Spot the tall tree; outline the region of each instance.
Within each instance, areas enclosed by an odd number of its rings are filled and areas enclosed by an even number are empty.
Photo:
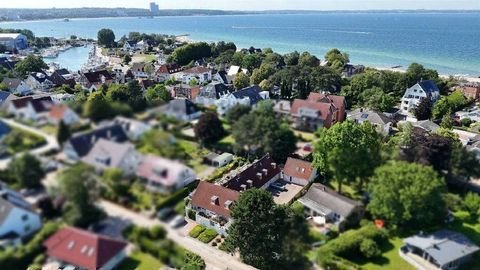
[[[148,88],[145,93],[145,97],[147,102],[150,106],[160,105],[165,103],[171,100],[172,98],[171,93],[166,89],[165,85],[161,84],[156,85]]]
[[[343,53],[339,50],[335,48],[331,50],[326,53],[325,58],[328,61],[328,65],[336,69],[343,69],[345,65],[349,63],[350,59],[349,60],[349,56],[347,53]]]
[[[99,219],[104,214],[96,207],[95,203],[99,196],[99,192],[98,181],[94,172],[94,169],[84,164],[78,164],[62,172],[59,177],[60,188],[67,201],[64,218],[70,225],[82,227],[86,227]]]
[[[23,76],[29,72],[41,72],[42,70],[43,69],[48,67],[46,63],[44,62],[42,58],[34,55],[29,55],[24,59],[19,62],[15,65],[15,71],[21,75]]]
[[[446,189],[444,181],[441,178],[432,168],[417,164],[401,162],[393,162],[380,167],[376,170],[371,182],[369,189],[371,200],[367,208],[375,218],[384,219],[390,224],[399,226],[403,225],[415,228],[423,227],[436,224],[444,219],[446,212],[446,206],[442,196]]]
[[[219,119],[216,113],[212,112],[205,112],[200,118],[197,124],[195,125],[194,130],[195,136],[203,143],[213,143],[218,141],[224,136],[225,132],[222,123]]]
[[[227,240],[228,246],[239,251],[243,261],[259,269],[304,269],[306,261],[304,255],[306,248],[303,241],[308,237],[308,227],[304,219],[299,215],[292,211],[280,206],[276,206],[270,193],[264,190],[256,189],[251,189],[242,193],[239,199],[232,210],[232,215],[234,222],[230,228]]]
[[[41,163],[36,157],[29,154],[25,154],[21,156],[12,160],[9,166],[9,170],[12,176],[22,188],[38,188],[42,186],[41,181],[45,176],[45,172],[42,167]]]
[[[113,48],[115,45],[115,36],[114,32],[110,29],[102,28],[97,34],[97,40],[99,45],[104,46],[108,48]]]
[[[63,120],[62,119],[59,123],[57,131],[57,140],[60,145],[64,145],[62,144],[67,141],[70,138],[71,134],[69,127],[65,124]]]
[[[314,157],[314,164],[324,176],[329,175],[333,175],[338,184],[339,192],[342,192],[342,182],[352,182],[359,180],[360,188],[363,188],[363,182],[371,176],[374,169],[380,164],[380,138],[373,125],[368,122],[358,125],[351,121],[348,121],[335,125],[329,129],[322,129],[320,132],[320,137],[315,146]]]
[[[92,120],[94,121],[98,121],[112,117],[113,113],[112,114],[112,109],[109,103],[105,98],[102,92],[99,91],[92,94],[88,97],[87,101],[84,105],[84,114]]]
[[[249,77],[245,74],[241,72],[237,74],[233,82],[233,85],[236,90],[239,90],[247,87],[250,85],[250,81]]]
[[[239,120],[242,116],[246,115],[251,112],[251,108],[250,106],[241,104],[238,104],[234,106],[227,112],[226,117],[226,119],[232,124]]]
[[[419,121],[426,120],[430,119],[430,118],[432,114],[432,104],[430,99],[428,98],[422,98],[422,99],[418,105],[416,107],[414,111],[415,116]]]

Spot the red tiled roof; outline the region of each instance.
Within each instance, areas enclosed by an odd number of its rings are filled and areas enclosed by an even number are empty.
[[[90,270],[96,270],[102,267],[127,246],[126,242],[116,240],[79,229],[71,227],[66,227],[59,230],[42,244],[47,248],[47,255],[49,256],[76,266]]]
[[[345,107],[345,98],[344,96],[330,95],[323,94],[321,93],[311,92],[308,97],[307,100],[317,102],[327,102],[327,101],[334,104],[336,108],[340,109]]]
[[[49,114],[49,118],[53,119],[60,120],[64,118],[64,115],[68,108],[68,106],[62,104],[60,105],[54,105],[50,110]]]
[[[333,104],[329,103],[325,103],[308,100],[295,99],[292,105],[291,110],[291,114],[298,114],[299,110],[302,108],[307,108],[313,110],[315,110],[319,112],[319,116],[318,116],[320,119],[327,120],[329,116],[333,114],[334,110]]]
[[[238,200],[240,194],[238,192],[219,185],[212,184],[204,181],[201,181],[193,195],[191,204],[196,207],[203,208],[225,217],[230,217],[230,210],[225,207],[225,202],[229,201],[234,202]],[[216,196],[219,199],[214,203],[212,203],[212,197]]]
[[[310,179],[314,170],[312,164],[308,162],[298,159],[288,157],[287,161],[283,170],[285,175],[294,177],[299,179],[303,179],[307,181]]]
[[[156,72],[158,74],[170,74],[178,72],[182,70],[182,68],[177,64],[163,64],[165,65],[161,65]]]

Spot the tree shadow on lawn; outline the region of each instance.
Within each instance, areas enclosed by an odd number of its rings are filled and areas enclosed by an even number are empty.
[[[389,258],[388,258],[383,255],[375,258],[368,259],[364,257],[359,253],[355,253],[357,254],[351,254],[350,256],[346,256],[346,260],[347,259],[356,264],[360,266],[363,266],[370,263],[373,264],[380,266],[385,266],[390,264],[391,262]],[[387,239],[383,241],[382,242],[379,246],[380,249],[382,254],[392,251],[396,247],[391,243],[390,243],[389,239]]]
[[[120,270],[126,270],[137,269],[141,262],[134,258],[128,257],[123,260],[123,261],[118,267],[117,269]]]

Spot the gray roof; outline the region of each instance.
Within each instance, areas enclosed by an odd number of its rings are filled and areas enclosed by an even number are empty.
[[[185,115],[187,116],[192,115],[198,112],[199,110],[197,106],[194,103],[187,99],[175,99],[170,101],[166,106],[165,104],[165,113],[172,116]]]
[[[130,143],[119,143],[100,138],[86,156],[82,158],[82,161],[98,168],[119,167],[124,159],[131,149],[134,149],[134,146]]]
[[[323,185],[317,183],[313,184],[306,194],[301,198],[299,200],[302,204],[317,212],[321,212],[327,215],[332,212],[334,212],[340,215],[345,218],[349,216],[357,206],[358,207],[363,205],[360,202],[353,200],[341,195],[329,188]]]
[[[9,89],[10,90],[16,90],[17,87],[21,84],[22,80],[17,78],[4,78],[3,82],[2,83],[6,85]]]
[[[371,110],[362,109],[358,109],[349,113],[348,118],[349,119],[362,123],[365,121],[367,121],[373,124],[379,124],[384,125],[392,122],[392,120],[384,114],[380,112],[378,112]]]
[[[441,127],[432,121],[428,120],[422,120],[424,121],[419,121],[411,124],[415,127],[421,128],[427,131],[431,132],[435,132]]]
[[[441,266],[474,253],[480,250],[480,248],[477,246],[462,234],[453,231],[445,230],[441,230],[429,235],[422,236],[418,235],[404,239],[404,242],[408,245],[418,248],[426,252]]]

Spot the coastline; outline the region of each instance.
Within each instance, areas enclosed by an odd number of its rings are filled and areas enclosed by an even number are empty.
[[[480,77],[466,76],[459,74],[439,74],[439,77],[443,79],[447,79],[451,77],[461,81],[466,81],[472,83],[480,83]],[[388,71],[404,73],[406,72],[406,69],[398,68],[387,68],[381,67],[367,66],[365,67],[384,71]]]

